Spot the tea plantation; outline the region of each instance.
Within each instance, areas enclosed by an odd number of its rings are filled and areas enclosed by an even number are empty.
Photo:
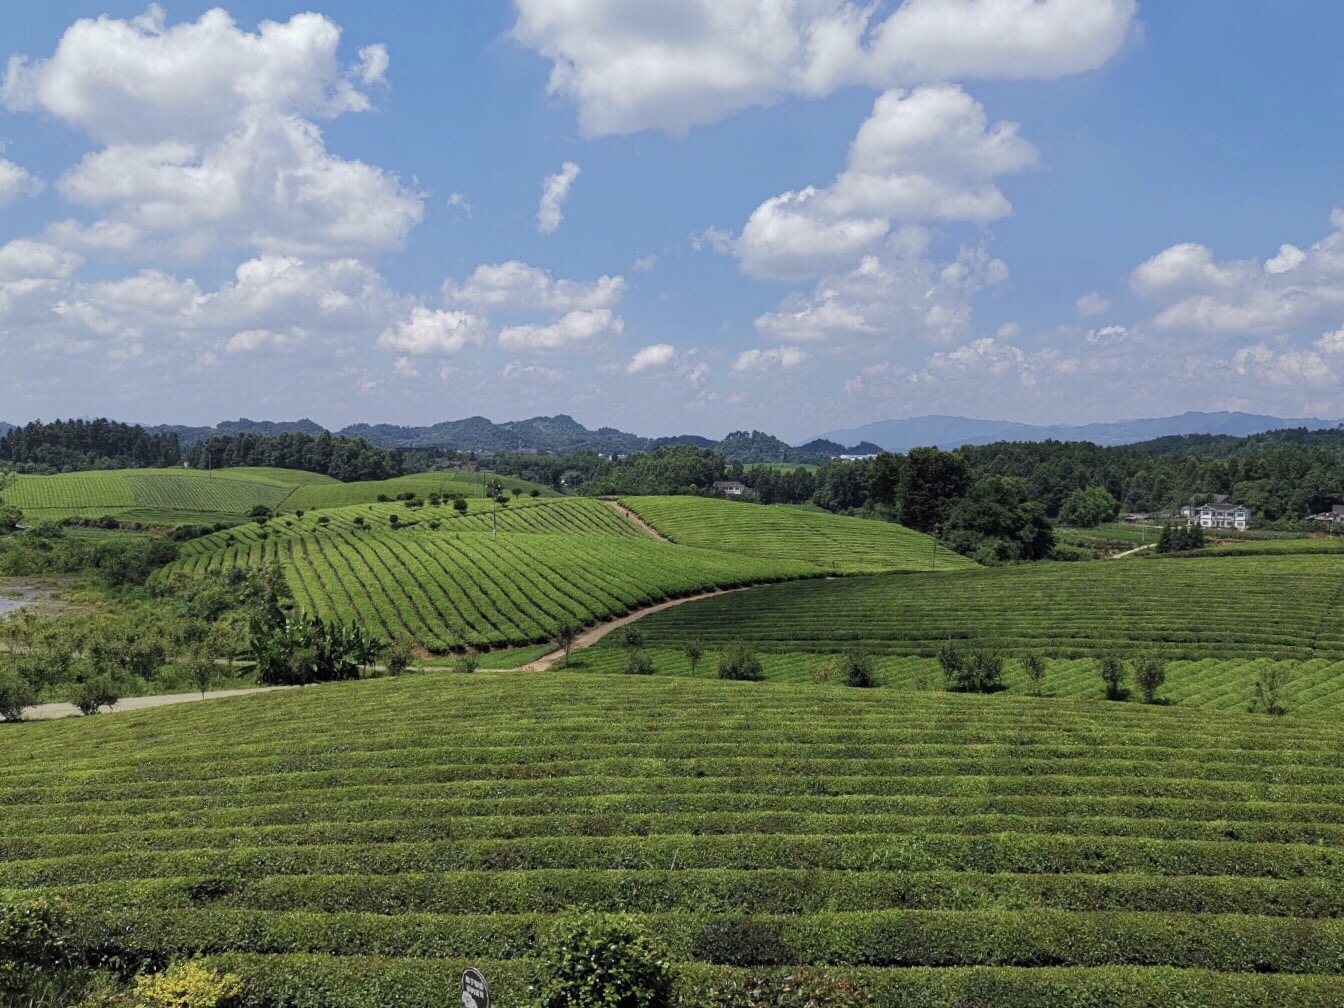
[[[502,1008],[521,1008],[537,934],[566,909],[627,914],[669,948],[685,1004],[714,978],[820,966],[854,977],[877,1008],[917,1006],[1321,1006],[1344,1001],[1344,733],[1338,726],[1125,705],[619,676],[483,673],[366,682],[55,723],[4,726],[0,757],[0,890],[60,894],[74,910],[77,949],[126,964],[197,955],[244,978],[249,1006],[438,1008],[454,1000],[458,973],[468,962],[486,971]]]
[[[704,516],[707,531],[688,545],[659,542],[603,501],[582,498],[536,499],[528,497],[499,509],[486,500],[471,499],[464,514],[452,506],[394,502],[329,509],[240,526],[186,544],[183,558],[160,574],[161,578],[240,566],[256,569],[279,563],[301,608],[324,617],[359,621],[385,638],[409,637],[431,650],[529,644],[551,639],[561,623],[585,624],[617,617],[644,606],[713,589],[823,575],[832,570],[862,570],[881,564],[908,569],[937,562],[932,539],[896,525],[859,519],[840,519],[844,535],[832,534],[822,562],[807,535],[815,516],[787,508],[771,526],[778,540],[772,549],[753,549],[728,536],[714,548],[714,515]],[[711,502],[736,513],[746,506]],[[960,567],[979,568],[958,557]]]
[[[621,502],[669,539],[680,544],[721,549],[750,556],[804,560],[824,570],[840,573],[870,573],[902,570],[971,569],[974,563],[925,535],[896,524],[781,506],[764,506],[711,498],[666,496],[625,498]]]
[[[744,596],[722,596],[653,615],[639,624],[652,647],[678,647],[693,639],[711,647],[740,639],[764,651],[839,652],[859,645],[875,654],[933,655],[950,640],[990,647],[1012,654],[1035,650],[1061,657],[1092,655],[1105,650],[1148,650],[1172,659],[1344,658],[1344,572],[1335,556],[1274,555],[1047,563],[943,573],[905,573],[774,586]]]

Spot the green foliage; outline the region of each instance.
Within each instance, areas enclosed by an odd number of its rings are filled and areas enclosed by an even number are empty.
[[[1287,711],[1282,699],[1282,691],[1291,678],[1291,672],[1282,665],[1260,666],[1256,671],[1252,689],[1252,700],[1249,706],[1251,712],[1258,712],[1274,716],[1283,716]]]
[[[35,980],[69,965],[72,955],[68,942],[72,927],[70,911],[63,902],[45,895],[32,895],[0,901],[0,994],[17,994]]]
[[[681,649],[687,660],[692,676],[696,674],[700,662],[704,654],[704,647],[700,642],[693,640],[683,644]]]
[[[251,656],[256,666],[258,682],[269,685],[306,685],[314,683],[358,679],[363,666],[370,664],[379,649],[379,642],[357,624],[310,619],[298,615],[289,617],[276,627],[257,626],[254,630],[250,645]]]
[[[579,633],[579,627],[565,619],[556,628],[553,639],[557,649],[563,651],[565,657],[568,657]]]
[[[104,707],[112,708],[121,698],[122,691],[116,680],[111,675],[101,674],[92,676],[72,686],[68,695],[68,701],[72,704],[85,716],[97,714]]]
[[[395,676],[403,674],[412,664],[415,659],[414,644],[402,637],[383,646],[378,655],[388,674]]]
[[[695,993],[692,1002],[719,1008],[870,1008],[872,1003],[862,989],[854,980],[832,971],[812,970],[794,970],[786,975],[754,976],[713,985]]]
[[[1118,701],[1126,699],[1127,693],[1125,686],[1128,676],[1128,672],[1124,660],[1112,653],[1103,653],[1096,658],[1097,673],[1101,679],[1104,687],[1107,700]]]
[[[939,651],[938,660],[944,675],[947,691],[957,693],[972,693],[989,694],[999,692],[1006,688],[1003,679],[1004,658],[996,652],[983,650],[966,652],[951,643]]]
[[[1030,652],[1020,656],[1019,662],[1030,685],[1029,689],[1032,695],[1038,697],[1043,696],[1043,686],[1046,668],[1046,663],[1044,658],[1040,653]]]
[[[1115,519],[1120,512],[1120,504],[1105,487],[1091,486],[1076,490],[1067,497],[1059,513],[1059,521],[1064,524],[1084,528],[1092,528]]]
[[[1152,704],[1157,702],[1157,693],[1166,682],[1166,663],[1162,658],[1152,655],[1142,655],[1133,662],[1133,676],[1145,703]]]
[[[629,921],[589,915],[562,921],[546,937],[540,951],[539,979],[532,991],[535,1008],[672,1008],[671,969],[665,952]]]
[[[37,691],[28,680],[13,670],[0,670],[0,721],[18,721],[22,719],[24,709],[37,703],[38,699]]]
[[[1157,553],[1162,554],[1191,551],[1204,548],[1206,542],[1205,533],[1202,526],[1195,524],[1168,524],[1163,526],[1157,544]]]
[[[844,655],[840,664],[840,675],[843,683],[848,686],[860,688],[869,688],[877,685],[871,657],[863,650],[853,650]]]
[[[742,681],[761,681],[764,677],[763,667],[759,658],[749,647],[740,642],[733,642],[722,654],[719,661],[717,674],[719,679]]]
[[[6,533],[14,531],[24,520],[23,512],[19,508],[0,502],[0,533]]]
[[[993,476],[977,481],[967,494],[950,505],[940,526],[942,538],[958,552],[988,566],[1045,559],[1054,547],[1054,531],[1042,504],[1029,498],[1026,482],[1014,478]]]
[[[656,671],[653,659],[648,653],[640,649],[628,649],[626,672],[633,675],[652,675]]]
[[[480,667],[480,655],[475,652],[468,651],[456,657],[452,665],[453,671],[462,674],[470,674],[476,672]]]

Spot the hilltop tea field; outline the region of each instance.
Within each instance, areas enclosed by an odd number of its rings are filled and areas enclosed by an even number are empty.
[[[627,915],[668,948],[684,1004],[705,1003],[695,992],[716,979],[821,968],[856,979],[876,1008],[1060,1005],[1324,1008],[1344,1001],[1344,734],[1337,726],[1124,705],[633,677],[479,673],[348,684],[91,719],[7,727],[0,753],[0,886],[6,897],[56,893],[72,908],[78,949],[130,963],[193,955],[243,978],[251,1007],[442,1008],[467,963],[486,972],[501,1008],[523,1008],[538,935],[566,910]]]
[[[661,541],[626,518],[612,504],[590,498],[524,498],[501,508],[481,499],[469,500],[464,514],[448,504],[390,502],[327,508],[239,526],[187,543],[180,560],[160,573],[161,579],[241,567],[257,571],[278,563],[300,607],[324,618],[357,619],[385,638],[408,637],[432,651],[541,643],[551,639],[561,624],[587,625],[671,599],[723,588],[868,570],[976,569],[975,565],[936,546],[931,538],[890,523],[707,500],[683,511],[684,498],[645,498],[632,502],[681,534],[677,543]],[[769,518],[766,535],[746,533],[755,510]]]

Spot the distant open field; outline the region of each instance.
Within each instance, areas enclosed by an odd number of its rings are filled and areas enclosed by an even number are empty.
[[[23,511],[29,523],[109,516],[128,522],[168,525],[238,520],[260,505],[279,510],[297,489],[341,484],[329,477],[301,471],[264,468],[241,468],[207,471],[174,468],[83,472],[49,476],[18,475],[4,491],[4,499]]]
[[[483,497],[482,477],[529,494],[533,490],[544,496],[556,496],[554,491],[522,480],[490,474],[425,473],[384,481],[342,483],[327,476],[295,470],[267,468],[236,468],[207,471],[176,469],[95,471],[48,476],[16,476],[3,492],[5,500],[22,510],[30,523],[109,516],[125,522],[169,526],[239,521],[260,505],[275,511],[293,511],[377,501],[379,495],[393,498],[408,491],[424,496],[434,492]]]
[[[694,638],[711,646],[742,639],[766,651],[834,652],[858,645],[880,654],[933,654],[949,640],[990,646],[1012,653],[1036,649],[1058,656],[1086,655],[1109,649],[1149,649],[1173,658],[1297,658],[1344,655],[1344,566],[1331,556],[1258,556],[1252,557],[1140,559],[1068,564],[1047,563],[934,574],[895,574],[774,586],[743,596],[730,596],[698,602],[649,617],[640,624],[653,646],[675,646]]]
[[[714,548],[756,557],[799,560],[834,573],[866,573],[897,570],[974,569],[975,563],[938,544],[930,537],[893,523],[779,506],[767,506],[705,497],[626,497],[621,502],[672,541],[685,545]]]
[[[479,673],[345,684],[72,721],[0,727],[0,891],[57,894],[70,903],[73,945],[130,963],[199,956],[244,978],[250,1005],[444,1008],[466,964],[485,971],[500,1008],[523,1008],[540,933],[565,911],[625,914],[667,946],[683,1004],[714,1004],[699,991],[708,982],[822,966],[857,981],[874,1008],[1101,1006],[1108,1008],[1324,1008],[1344,1002],[1339,878],[1344,866],[1344,734],[1338,726],[1125,705],[631,677]]]

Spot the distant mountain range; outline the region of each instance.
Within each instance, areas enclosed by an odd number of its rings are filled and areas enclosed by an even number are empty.
[[[1289,419],[1239,412],[1189,412],[1176,416],[1079,425],[1039,425],[951,416],[930,416],[874,422],[857,428],[835,430],[795,447],[763,431],[737,431],[718,441],[693,434],[648,438],[607,427],[590,429],[564,414],[497,423],[480,416],[423,426],[360,423],[331,433],[362,438],[381,448],[434,449],[501,453],[528,449],[552,451],[561,454],[583,451],[622,455],[672,445],[716,449],[732,462],[816,462],[839,455],[870,455],[882,450],[904,452],[913,447],[934,445],[944,449],[1003,441],[1087,441],[1102,445],[1123,445],[1179,435],[1222,435],[1244,437],[1269,431],[1296,428],[1319,430],[1340,427],[1342,422],[1315,418]],[[242,418],[208,427],[163,425],[146,428],[153,434],[175,433],[185,446],[216,435],[254,434],[268,436],[290,433],[318,435],[327,430],[313,420],[273,421]],[[0,421],[0,437],[15,425]]]
[[[1284,418],[1237,412],[1188,412],[1177,416],[1076,425],[1039,425],[938,415],[874,422],[855,428],[835,430],[821,435],[826,441],[851,443],[867,440],[889,451],[904,452],[913,447],[932,446],[949,449],[965,445],[979,445],[1002,441],[1086,441],[1101,445],[1124,445],[1172,435],[1217,434],[1241,437],[1277,429],[1304,428],[1315,430],[1339,427],[1342,421],[1313,418]]]

